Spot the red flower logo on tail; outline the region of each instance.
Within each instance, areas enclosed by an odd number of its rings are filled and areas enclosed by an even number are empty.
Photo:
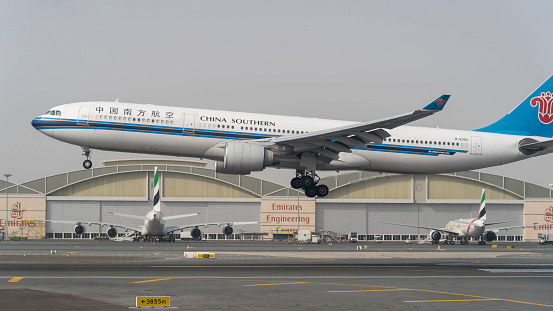
[[[544,124],[550,124],[553,120],[553,97],[550,91],[545,93],[543,91],[540,96],[532,98],[530,103],[533,108],[539,105],[539,110],[538,117],[540,121]]]

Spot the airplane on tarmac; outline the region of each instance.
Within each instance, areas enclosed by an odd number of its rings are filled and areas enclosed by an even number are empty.
[[[191,235],[193,239],[201,239],[201,230],[197,227],[220,226],[224,226],[222,231],[226,236],[231,235],[234,231],[232,226],[237,225],[257,224],[265,221],[233,222],[218,222],[166,227],[165,221],[168,220],[194,216],[198,215],[199,213],[186,214],[182,215],[164,216],[161,210],[159,177],[158,168],[155,166],[154,183],[154,204],[153,209],[147,212],[145,216],[132,215],[116,213],[109,213],[118,216],[144,220],[144,224],[142,228],[128,226],[117,224],[92,221],[46,220],[44,221],[59,223],[68,223],[75,224],[74,232],[80,235],[86,232],[86,228],[84,225],[92,225],[109,226],[107,232],[108,238],[116,238],[118,233],[116,228],[122,228],[128,231],[134,232],[133,242],[141,240],[148,241],[156,241],[154,240],[175,242],[174,232],[191,228]]]
[[[437,228],[421,226],[406,224],[402,224],[383,222],[382,223],[386,224],[431,230],[428,235],[428,239],[434,244],[438,243],[442,237],[442,234],[446,235],[445,244],[454,244],[453,237],[456,236],[460,240],[461,244],[468,244],[469,238],[479,238],[479,245],[484,245],[488,242],[494,241],[497,237],[496,233],[502,230],[506,230],[529,227],[534,225],[502,227],[486,231],[485,226],[495,225],[509,222],[511,221],[506,221],[491,223],[486,223],[485,194],[485,189],[482,189],[481,202],[477,218],[464,219],[460,219],[449,221],[444,228]]]
[[[307,197],[325,197],[330,189],[325,185],[320,184],[316,170],[366,170],[370,171],[415,174],[431,174],[470,170],[500,165],[550,153],[553,149],[553,98],[553,75],[533,92],[514,109],[497,122],[473,131],[404,126],[409,123],[431,115],[442,110],[450,96],[443,95],[423,108],[412,112],[368,122],[355,122],[187,108],[114,102],[81,102],[61,105],[32,120],[32,126],[42,133],[55,139],[82,147],[86,159],[82,164],[87,169],[91,167],[90,154],[91,149],[203,158],[216,161],[216,172],[230,174],[247,174],[270,167],[296,169],[295,176],[291,180],[291,186],[296,189],[303,189]]]

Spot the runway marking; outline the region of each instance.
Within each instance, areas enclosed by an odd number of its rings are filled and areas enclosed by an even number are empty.
[[[8,282],[13,283],[18,282],[24,278],[22,277],[15,277],[11,278]]]
[[[161,281],[170,280],[173,278],[163,278],[165,279],[160,279],[148,280],[142,281],[132,282],[135,283],[143,283],[154,282]]]
[[[494,298],[490,298],[488,299],[470,299],[450,300],[430,300],[410,301],[405,301],[403,302],[410,303],[416,303],[435,302],[465,302],[484,301],[501,301],[504,299]]]
[[[261,284],[243,285],[244,286],[250,287],[257,286],[267,286],[284,285],[289,285],[302,284],[306,284],[310,282],[293,282],[291,283],[279,283]]]
[[[473,298],[469,300],[438,300],[416,301],[403,301],[406,302],[443,302],[466,301],[493,301],[491,300],[509,302],[523,304],[553,308],[553,305],[542,304],[530,302],[499,298],[480,296],[471,295],[455,293],[428,290],[418,289],[406,289],[398,288],[394,290],[408,290],[421,292],[442,294],[449,295],[466,297]],[[330,292],[338,293],[351,292],[381,292],[387,290],[353,290],[351,291],[327,291]],[[350,284],[356,286],[365,286],[374,287],[376,286],[366,285]],[[394,291],[393,287],[390,291]],[[340,284],[343,285],[348,285],[346,284]]]
[[[357,290],[339,291],[328,291],[326,292],[333,293],[344,293],[363,292],[374,292],[393,291],[412,291],[417,289],[396,288],[392,289],[381,289],[363,290]]]

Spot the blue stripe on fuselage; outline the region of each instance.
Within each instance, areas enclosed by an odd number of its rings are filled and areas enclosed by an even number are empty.
[[[122,123],[99,121],[89,121],[88,124],[77,124],[77,120],[71,119],[37,118],[32,121],[32,126],[38,130],[45,129],[93,129],[132,132],[172,135],[187,136],[210,138],[216,138],[234,139],[238,140],[243,139],[256,139],[274,137],[281,135],[263,134],[256,134],[240,132],[183,128],[155,125]],[[366,150],[406,154],[411,154],[431,156],[446,155],[453,155],[458,152],[465,153],[467,150],[433,148],[397,145],[370,143],[364,148],[354,148],[357,150]]]

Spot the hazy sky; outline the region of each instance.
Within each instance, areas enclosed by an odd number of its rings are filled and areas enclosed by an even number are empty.
[[[445,110],[413,125],[470,130],[488,125],[507,113],[553,73],[552,1],[213,1],[0,1],[0,173],[13,173],[12,181],[19,183],[54,174],[82,169],[81,148],[50,139],[30,126],[31,120],[56,105],[80,101],[111,100],[212,109],[219,109],[360,121],[367,121],[418,109],[444,93],[452,95]],[[513,177],[546,186],[553,181],[553,154],[482,171]],[[92,160],[97,168],[104,159],[146,157],[141,155],[94,151]]]

